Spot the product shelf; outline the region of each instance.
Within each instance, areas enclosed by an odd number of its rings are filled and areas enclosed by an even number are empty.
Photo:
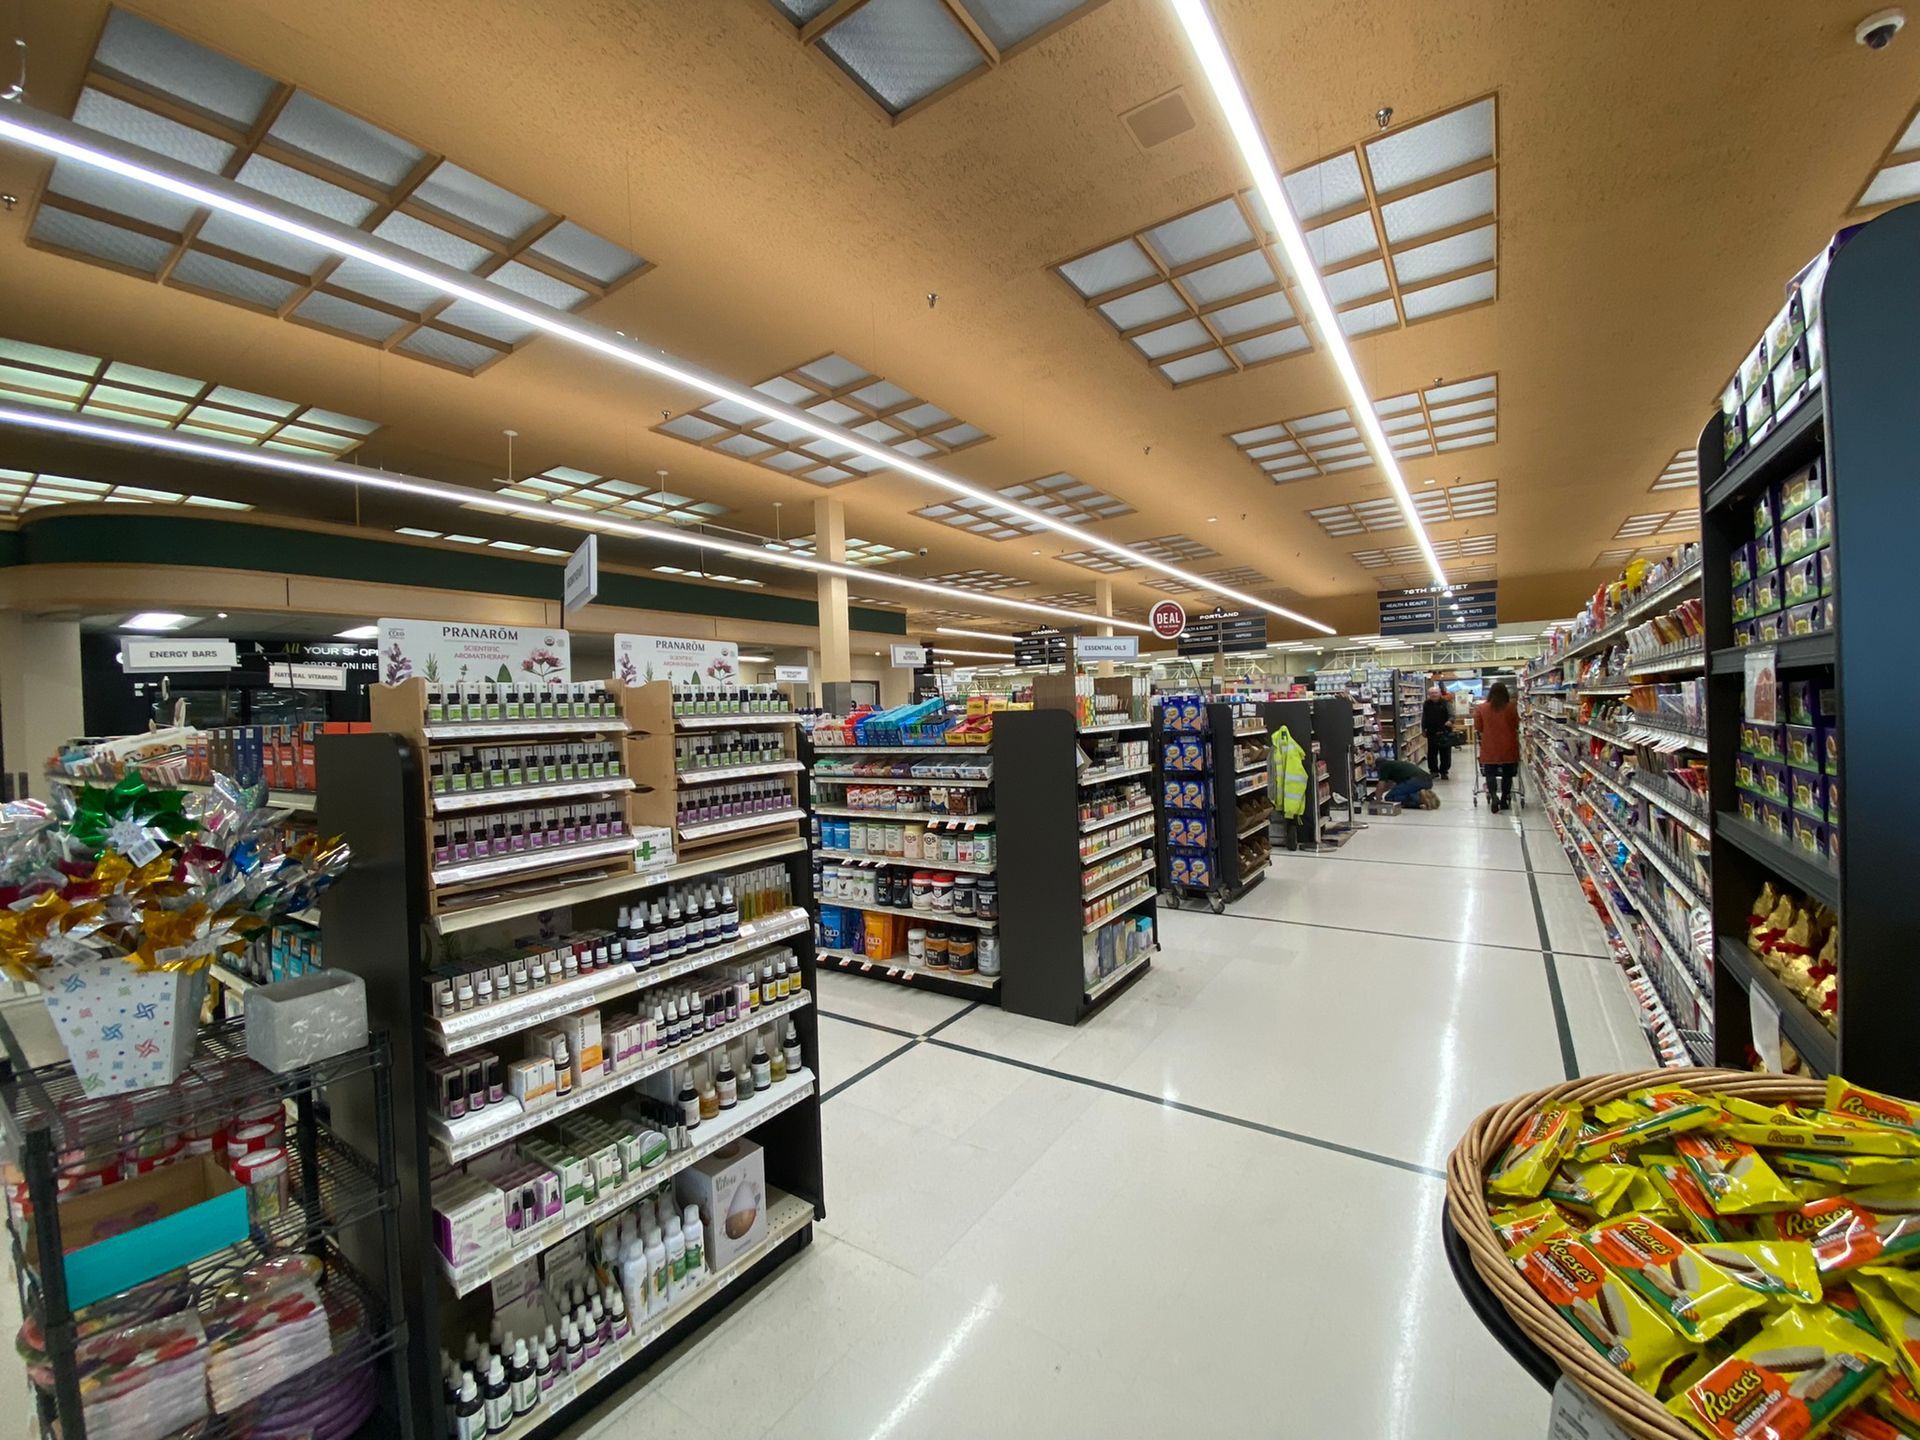
[[[486,740],[524,740],[555,736],[584,736],[628,733],[630,727],[620,716],[594,719],[545,719],[510,721],[461,722],[427,722],[421,728],[421,733],[430,744],[439,744]]]
[[[1091,833],[1139,816],[1149,815],[1153,813],[1154,806],[1150,802],[1089,822],[1084,822],[1079,825],[1080,832],[1084,834]]]
[[[617,1186],[574,1215],[561,1215],[516,1233],[509,1251],[456,1266],[441,1260],[442,1273],[456,1296],[464,1297],[492,1281],[507,1277],[513,1270],[565,1238],[615,1215],[662,1184],[815,1093],[817,1077],[804,1068],[790,1072],[777,1087],[757,1093],[714,1121],[704,1122],[692,1133],[700,1137],[699,1142]]]
[[[435,814],[455,813],[506,805],[536,803],[585,795],[601,795],[633,790],[635,786],[630,778],[621,776],[561,782],[546,785],[443,792],[432,795],[432,809]]]
[[[1778,1013],[1781,1031],[1806,1061],[1823,1075],[1839,1070],[1838,1042],[1836,1037],[1796,994],[1738,939],[1723,935],[1718,937],[1718,954],[1722,968],[1730,972],[1749,993],[1762,992]]]
[[[1149,858],[1113,876],[1109,877],[1090,891],[1082,891],[1082,902],[1090,901],[1119,888],[1129,881],[1146,874],[1155,868],[1154,860]]]
[[[790,907],[742,925],[739,938],[680,959],[635,970],[622,965],[530,992],[519,999],[428,1020],[428,1036],[443,1053],[451,1054],[626,996],[718,963],[742,957],[775,942],[805,933],[812,923],[806,908]]]
[[[812,1203],[768,1186],[767,1238],[694,1289],[673,1301],[665,1310],[639,1324],[625,1340],[606,1345],[595,1358],[570,1373],[558,1375],[543,1404],[499,1432],[492,1440],[524,1440],[542,1431],[559,1415],[694,1314],[709,1307],[727,1290],[781,1245],[808,1227],[815,1217]]]
[[[792,821],[805,821],[808,812],[800,808],[791,808],[729,819],[675,827],[679,839],[687,841],[700,840],[762,829]]]
[[[923,869],[975,874],[993,874],[996,869],[995,863],[963,863],[940,860],[912,859],[896,856],[887,856],[833,849],[819,848],[814,853],[823,859],[856,864],[886,865],[912,869]]]
[[[995,817],[992,811],[963,814],[952,814],[923,811],[902,811],[830,806],[814,806],[814,813],[820,815],[866,819],[917,821],[932,823],[962,823],[979,824],[992,822]]]
[[[446,936],[511,920],[532,917],[549,910],[625,895],[738,867],[745,868],[807,849],[803,838],[787,837],[756,846],[715,854],[647,870],[602,877],[510,895],[493,902],[435,916],[431,922],[435,931]]]
[[[999,976],[935,968],[913,963],[904,956],[880,958],[866,956],[852,950],[822,947],[815,952],[821,960],[835,964],[842,969],[864,973],[879,972],[886,978],[908,980],[918,977],[990,991],[999,984]]]
[[[722,715],[672,716],[673,727],[677,730],[790,726],[796,723],[798,717],[791,713],[780,714],[768,713],[740,713]]]
[[[519,1109],[501,1123],[455,1129],[438,1117],[428,1119],[435,1149],[448,1165],[459,1164],[516,1137],[619,1092],[650,1076],[669,1070],[812,1003],[813,996],[805,991],[756,1010],[736,1021],[700,1035],[669,1053],[663,1052],[654,1059],[618,1072],[597,1084],[576,1089],[566,1098],[547,1103],[531,1111]]]
[[[1714,820],[1715,841],[1725,840],[1812,898],[1836,909],[1840,906],[1839,871],[1830,863],[1806,854],[1774,836],[1762,826],[1746,819],[1736,812],[1719,811]]]
[[[697,767],[676,771],[676,780],[681,786],[711,784],[758,776],[791,773],[804,770],[805,766],[798,760],[782,761],[711,767]]]

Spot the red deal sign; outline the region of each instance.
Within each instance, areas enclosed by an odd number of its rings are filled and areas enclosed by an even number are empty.
[[[1164,639],[1176,639],[1186,628],[1186,613],[1179,603],[1170,600],[1159,602],[1153,607],[1149,617],[1150,624],[1155,634]]]

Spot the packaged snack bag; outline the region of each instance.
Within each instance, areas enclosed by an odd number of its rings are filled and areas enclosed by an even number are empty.
[[[1890,1348],[1901,1370],[1909,1382],[1920,1383],[1920,1316],[1896,1294],[1885,1281],[1863,1271],[1854,1277],[1853,1286],[1856,1294]]]
[[[1525,1117],[1486,1179],[1489,1194],[1505,1197],[1529,1199],[1539,1196],[1573,1143],[1580,1120],[1579,1106],[1547,1101]]]
[[[1815,1257],[1823,1275],[1845,1273],[1873,1263],[1889,1263],[1920,1254],[1920,1187],[1910,1182],[1895,1182],[1808,1204],[1798,1213],[1807,1220],[1822,1224],[1812,1241]]]
[[[1659,1109],[1622,1123],[1582,1140],[1573,1150],[1573,1159],[1582,1162],[1600,1159],[1615,1151],[1635,1149],[1655,1140],[1662,1140],[1687,1131],[1702,1128],[1716,1121],[1721,1113],[1716,1104],[1690,1096],[1685,1103],[1670,1103]]]
[[[1920,1138],[1920,1108],[1889,1096],[1851,1084],[1838,1076],[1828,1076],[1825,1107],[1827,1111],[1850,1120],[1899,1129]]]
[[[1602,1223],[1587,1233],[1587,1241],[1604,1261],[1689,1340],[1697,1343],[1709,1340],[1740,1316],[1765,1304],[1762,1296],[1737,1282],[1728,1272],[1661,1225],[1635,1214]]]
[[[1641,1173],[1632,1165],[1601,1161],[1584,1164],[1570,1161],[1562,1164],[1549,1181],[1543,1193],[1546,1199],[1575,1209],[1595,1219],[1605,1218],[1618,1212],[1627,1204],[1632,1183]]]
[[[1836,1420],[1886,1382],[1890,1358],[1882,1346],[1819,1307],[1791,1307],[1770,1321],[1753,1340],[1666,1404],[1668,1409],[1711,1440],[1809,1440],[1827,1432]]]
[[[1748,1222],[1718,1214],[1691,1171],[1675,1156],[1659,1155],[1642,1158],[1642,1167],[1651,1183],[1696,1241],[1721,1243],[1746,1240],[1753,1236]]]
[[[1570,1233],[1536,1238],[1515,1261],[1523,1276],[1555,1308],[1595,1350],[1651,1394],[1670,1365],[1684,1354],[1687,1343],[1656,1309],[1614,1273],[1578,1235]]]
[[[1698,1133],[1676,1136],[1673,1148],[1692,1172],[1718,1214],[1742,1214],[1796,1208],[1799,1202],[1752,1146],[1720,1134]]]
[[[1768,1297],[1815,1304],[1822,1299],[1822,1284],[1810,1243],[1802,1241],[1747,1241],[1723,1243],[1700,1242],[1696,1246],[1700,1253],[1724,1269],[1735,1282]]]

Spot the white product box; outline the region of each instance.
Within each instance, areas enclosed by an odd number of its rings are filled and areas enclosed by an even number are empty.
[[[692,1203],[699,1209],[706,1234],[706,1253],[709,1266],[716,1271],[765,1240],[767,1229],[767,1193],[762,1150],[757,1144],[743,1140],[727,1146],[691,1167],[679,1177],[678,1188],[682,1204]]]

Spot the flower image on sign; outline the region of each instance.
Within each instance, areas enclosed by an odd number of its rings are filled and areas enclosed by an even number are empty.
[[[739,652],[737,643],[670,637],[619,634],[615,636],[615,678],[626,684],[642,684],[662,679],[714,688],[733,688],[739,684]]]
[[[431,621],[383,619],[379,623],[379,662],[381,682],[393,685],[418,676],[434,684],[478,683],[560,685],[570,683],[570,637],[564,629],[469,624]]]

